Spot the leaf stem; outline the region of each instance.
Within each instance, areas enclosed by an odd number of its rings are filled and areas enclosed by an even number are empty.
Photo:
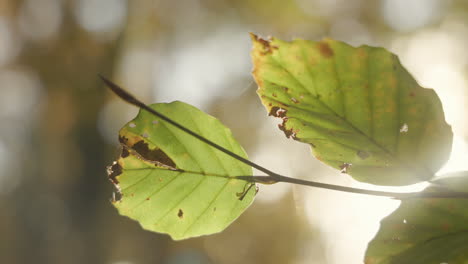
[[[151,108],[117,85],[101,75],[99,76],[108,87],[117,95],[126,102],[136,106],[147,111],[174,126],[191,135],[205,143],[236,159],[242,162],[263,172],[268,175],[272,176],[277,174],[232,152],[217,144],[205,138],[182,125],[174,121],[166,116]]]
[[[172,125],[203,142],[213,147],[237,160],[254,168],[268,175],[269,176],[238,176],[236,178],[263,184],[272,184],[281,182],[313,187],[337,191],[377,196],[389,197],[400,200],[410,198],[420,198],[424,197],[429,198],[468,198],[468,193],[458,192],[419,192],[405,193],[378,191],[343,186],[310,181],[283,176],[238,155],[200,135],[153,109],[132,95],[116,84],[99,74],[100,79],[118,96],[127,103],[134,105],[141,109],[145,110]]]

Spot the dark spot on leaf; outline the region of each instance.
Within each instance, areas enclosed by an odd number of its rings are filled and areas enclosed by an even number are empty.
[[[322,55],[326,58],[328,58],[334,55],[334,53],[332,49],[330,47],[328,43],[324,42],[320,42],[319,45],[319,50]]]
[[[147,198],[146,199],[146,200],[150,200],[150,197],[149,197]]]
[[[283,131],[285,134],[287,138],[291,138],[296,139],[296,133],[299,132],[292,129],[292,128],[288,130],[288,129],[285,128],[286,123],[288,119],[289,118],[285,118],[287,117],[283,118],[283,122],[282,123],[278,125],[279,129]]]
[[[273,98],[274,97],[277,97],[277,94],[276,93],[272,93]]]
[[[128,157],[129,156],[129,152],[127,148],[123,147],[121,153],[121,157],[124,158]]]
[[[409,95],[410,97],[414,97],[415,95],[415,93],[414,92],[410,92]]]
[[[184,214],[182,210],[183,209],[179,209],[177,216],[181,219],[183,218],[183,214]]]
[[[123,136],[119,136],[119,142],[122,144],[126,145],[127,141],[128,143],[128,138],[127,138]]]
[[[270,111],[269,116],[272,116],[282,118],[286,116],[287,110],[284,109],[276,106],[272,107]]]
[[[258,42],[262,45],[263,49],[263,55],[270,54],[273,52],[271,51],[279,48],[276,46],[271,45],[271,42],[268,40],[263,39],[253,34],[252,33],[252,37]]]
[[[120,164],[118,162],[114,161],[114,163],[110,166],[107,167],[107,171],[109,179],[113,184],[118,185],[119,182],[118,181],[116,177],[121,174],[122,174],[122,168]]]
[[[370,155],[369,153],[365,151],[360,150],[358,151],[357,152],[358,157],[362,158],[360,159],[365,159],[369,157]]]
[[[153,149],[154,150],[149,149],[148,144],[142,140],[140,140],[132,146],[132,149],[140,155],[145,160],[157,162],[164,165],[174,168],[176,167],[176,165],[161,149],[157,148]]]
[[[286,92],[290,91],[288,90],[290,89],[286,87],[282,87],[282,89]]]
[[[343,173],[347,173],[349,168],[353,165],[350,163],[344,163],[338,168],[340,168],[340,172]]]
[[[130,196],[133,197],[134,197],[134,193],[131,193]]]
[[[213,211],[216,212],[217,208],[215,207],[214,206]]]

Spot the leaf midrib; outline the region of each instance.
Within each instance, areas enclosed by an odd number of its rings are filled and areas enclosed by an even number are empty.
[[[379,148],[405,167],[418,171],[418,168],[407,163],[403,161],[397,156],[374,140],[373,138],[368,136],[363,132],[346,119],[342,117],[317,97],[312,95],[310,91],[306,87],[303,83],[298,80],[287,68],[283,67],[281,63],[272,55],[269,56],[275,64],[288,73],[289,76],[297,82],[308,95],[315,98],[322,106],[328,110],[337,117],[342,120],[346,123],[355,131],[369,140],[369,142]],[[427,167],[421,164],[417,164],[422,167],[421,169],[427,173],[429,172],[431,179],[434,173],[430,171]],[[315,79],[309,68],[309,64],[305,63],[308,73],[312,78],[315,82]],[[304,109],[281,102],[289,107],[296,108],[307,111],[307,109]],[[333,57],[335,71],[338,79],[339,75],[336,68],[335,57]],[[276,82],[263,78],[265,80],[275,85],[280,86]],[[341,94],[342,92],[341,81],[339,83],[339,87]],[[303,61],[306,61],[304,57],[303,56]],[[418,178],[422,178],[417,174]],[[398,86],[398,92],[400,89]],[[266,89],[262,87],[263,90]],[[301,55],[304,56],[304,54]],[[425,180],[425,178],[422,179]]]

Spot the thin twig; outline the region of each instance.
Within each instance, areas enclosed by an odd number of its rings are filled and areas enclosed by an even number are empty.
[[[123,100],[160,118],[170,124],[191,135],[201,141],[213,147],[239,161],[267,174],[269,176],[238,176],[235,178],[263,184],[272,184],[281,182],[313,187],[337,191],[367,195],[388,197],[401,200],[411,198],[468,198],[468,193],[447,191],[449,192],[413,192],[409,193],[387,192],[348,187],[305,180],[293,178],[281,175],[240,156],[225,148],[196,133],[166,116],[151,108],[139,100],[119,86],[107,79],[101,75],[99,75],[103,82],[117,95]]]

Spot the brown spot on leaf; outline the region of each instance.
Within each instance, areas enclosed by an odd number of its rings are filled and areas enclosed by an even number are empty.
[[[176,165],[161,149],[157,148],[153,149],[149,149],[148,144],[142,140],[140,140],[132,146],[132,149],[136,152],[144,159],[150,161],[157,162],[164,165],[174,168],[176,167]]]
[[[296,104],[300,103],[299,102],[296,98],[291,98],[291,101]]]
[[[328,58],[334,55],[334,53],[332,49],[330,47],[328,43],[322,41],[322,42],[319,43],[319,50],[322,55],[326,58]]]
[[[122,174],[122,168],[120,164],[118,162],[114,161],[114,163],[110,166],[107,167],[107,171],[109,179],[114,185],[118,185],[119,182],[118,181],[116,177],[121,174]]]
[[[146,199],[147,201],[150,200],[150,197],[147,197]]]
[[[288,119],[289,118],[285,118],[287,117],[283,118],[283,122],[282,123],[278,125],[279,129],[283,131],[285,134],[287,138],[291,138],[296,139],[296,133],[299,131],[291,129],[286,129],[286,123]]]
[[[123,136],[119,136],[119,142],[122,144],[126,145],[127,141],[128,143],[128,138],[127,138]]]
[[[287,110],[284,109],[276,106],[272,107],[269,113],[269,116],[272,116],[282,118],[286,116]]]
[[[447,223],[442,223],[444,224],[440,224],[442,225],[440,226],[442,230],[444,230],[446,232],[450,230],[451,229],[451,225]]]
[[[359,158],[364,159],[368,158],[370,155],[369,153],[365,151],[360,150],[356,152],[358,153],[357,154]]]
[[[410,97],[414,97],[415,95],[415,93],[414,92],[410,92],[409,95]]]
[[[121,157],[124,158],[128,157],[129,156],[129,152],[127,148],[123,147],[121,153]]]
[[[179,209],[177,216],[181,219],[183,218],[183,214],[184,214],[182,210],[183,209]]]
[[[270,40],[266,40],[261,38],[254,34],[251,34],[252,39],[257,42],[261,44],[263,48],[263,52],[261,53],[264,55],[273,53],[272,52],[272,51],[278,49],[278,47],[273,45],[271,45],[271,41]]]
[[[277,96],[277,94],[276,93],[272,93],[272,96],[276,98]]]
[[[338,168],[340,168],[340,172],[343,173],[347,173],[349,168],[353,165],[350,163],[344,163]]]

